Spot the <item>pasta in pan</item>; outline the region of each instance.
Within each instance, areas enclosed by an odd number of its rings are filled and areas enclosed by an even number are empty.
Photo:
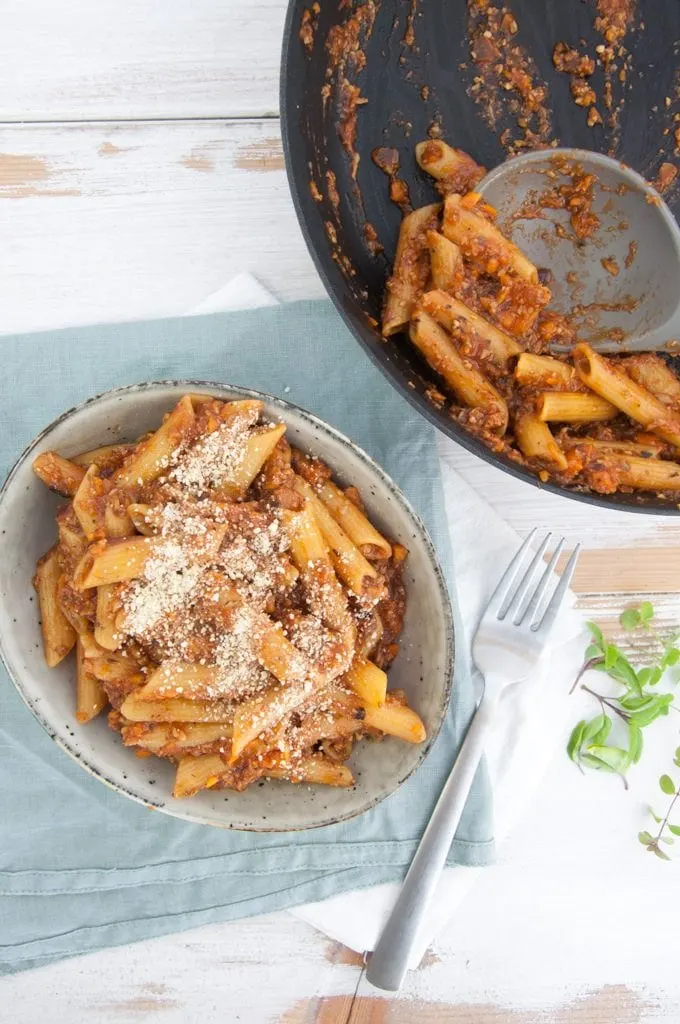
[[[605,357],[577,338],[567,318],[549,309],[551,294],[538,268],[497,228],[495,212],[473,188],[485,173],[468,155],[437,139],[416,145],[416,159],[422,169],[432,176],[443,201],[413,211],[403,218],[392,275],[387,284],[382,330],[385,337],[403,330],[453,398],[448,413],[468,431],[480,437],[487,446],[534,471],[543,482],[553,479],[562,486],[604,493],[639,490],[677,501],[680,490],[680,380],[659,354]],[[568,356],[550,354],[551,343],[572,347]]]
[[[322,462],[290,447],[283,424],[262,423],[260,401],[227,402],[187,394],[156,430],[133,445],[106,446],[69,459],[48,451],[36,458],[33,470],[49,486],[71,500],[57,514],[58,542],[38,563],[34,583],[38,593],[46,661],[53,668],[75,649],[76,720],[86,724],[109,706],[109,723],[139,755],[167,757],[176,767],[175,797],[184,797],[214,786],[240,790],[263,778],[339,786],[355,783],[347,761],[356,740],[388,734],[414,744],[425,740],[425,728],[400,691],[388,690],[388,669],[396,654],[407,601],[401,575],[407,549],[383,536],[366,515],[356,488],[341,489]]]

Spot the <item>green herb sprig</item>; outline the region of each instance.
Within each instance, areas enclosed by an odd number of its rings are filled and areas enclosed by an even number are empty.
[[[585,653],[585,659],[572,687],[572,692],[578,685],[599,702],[599,713],[589,720],[582,720],[574,727],[567,745],[567,753],[582,771],[590,769],[618,774],[627,788],[626,772],[641,758],[644,742],[643,730],[659,717],[667,715],[675,697],[673,693],[660,693],[655,689],[668,669],[680,662],[680,650],[675,646],[676,638],[660,643],[661,654],[653,664],[636,669],[617,646],[606,641],[600,628],[594,622],[587,622],[592,637]],[[628,631],[643,630],[657,635],[652,625],[654,610],[651,602],[643,602],[639,607],[626,609],[620,617],[621,626]],[[581,681],[589,670],[600,671],[621,687],[622,691],[614,695],[601,694]],[[619,745],[609,742],[613,723],[612,714],[625,723],[626,735]],[[658,851],[658,841],[652,836],[648,844]]]
[[[638,835],[639,841],[645,846],[647,850],[663,860],[670,860],[668,854],[660,848],[660,844],[673,845],[675,841],[674,837],[680,836],[680,825],[671,823],[669,819],[674,809],[676,802],[680,796],[680,788],[667,773],[659,777],[659,786],[663,794],[671,797],[668,807],[664,816],[659,816],[651,807],[648,811],[659,827],[655,835],[651,835],[649,831],[641,831]],[[674,767],[680,768],[680,746],[675,750]]]

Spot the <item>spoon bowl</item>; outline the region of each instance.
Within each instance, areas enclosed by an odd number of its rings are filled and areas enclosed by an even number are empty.
[[[601,352],[678,351],[680,347],[680,227],[660,195],[644,178],[619,161],[598,153],[571,148],[532,152],[510,159],[489,173],[477,189],[498,212],[499,227],[540,268],[549,269],[553,309],[570,316],[579,336]],[[584,191],[593,194],[589,209],[597,217],[592,233],[583,238],[578,236],[570,209],[558,207],[563,202],[581,203]],[[589,189],[584,175],[594,176]]]

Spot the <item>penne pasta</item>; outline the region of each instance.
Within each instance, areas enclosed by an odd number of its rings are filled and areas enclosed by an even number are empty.
[[[333,553],[333,563],[340,579],[358,596],[365,596],[368,592],[378,594],[384,590],[382,578],[352,541],[316,494],[310,484],[297,475],[294,485],[299,494],[306,498],[323,537]]]
[[[664,404],[677,406],[680,401],[680,381],[660,355],[650,352],[628,357],[622,360],[620,365],[633,380],[656,396]]]
[[[361,657],[355,659],[344,679],[360,699],[364,706],[373,708],[378,707],[385,703],[387,688],[387,676],[385,672],[369,660]]]
[[[310,670],[309,686],[305,687],[305,681],[291,679],[288,686],[275,685],[253,698],[239,705],[234,711],[232,745],[230,757],[230,764],[237,760],[246,748],[261,735],[272,730],[305,702],[310,697],[313,687]]]
[[[220,412],[220,417],[224,422],[237,418],[242,419],[250,424],[256,423],[263,410],[263,402],[258,399],[246,399],[226,402],[223,406]],[[195,395],[191,400],[195,400]]]
[[[76,659],[76,719],[82,724],[89,722],[101,712],[108,702],[106,695],[98,679],[91,670],[89,663],[86,659],[83,644],[80,637],[77,642]]]
[[[86,589],[133,579],[143,575],[147,562],[159,552],[163,543],[163,538],[158,537],[135,536],[118,540],[97,542],[89,547],[79,562],[74,575],[74,584],[77,589]],[[214,524],[205,527],[200,546],[196,546],[194,557],[197,563],[206,564],[218,552],[228,526]]]
[[[144,682],[145,677],[138,664],[133,660],[123,655],[104,650],[101,655],[94,656],[90,654],[86,655],[88,667],[95,677],[103,682],[117,684],[118,688],[122,687],[127,694],[140,687]]]
[[[94,631],[94,637],[98,645],[106,650],[113,651],[119,647],[120,641],[115,621],[119,606],[116,594],[115,584],[105,584],[97,587],[96,610],[96,615]]]
[[[228,753],[232,728],[231,723],[180,723],[176,722],[164,723],[135,723],[125,722],[121,728],[121,735],[125,746],[135,746],[161,756],[176,757],[187,751],[191,751],[195,754],[198,750],[221,742]]]
[[[566,450],[584,447],[592,448],[597,452],[605,455],[610,454],[629,455],[647,459],[656,457],[663,452],[666,445],[660,440],[642,442],[614,441],[605,441],[585,436],[560,438],[560,445]]]
[[[537,416],[544,421],[575,422],[605,421],[612,419],[618,414],[618,410],[609,402],[596,394],[585,392],[570,392],[550,391],[539,394],[536,404]]]
[[[229,722],[233,720],[234,703],[226,700],[188,700],[181,698],[159,701],[139,701],[133,692],[125,699],[120,708],[121,714],[131,722],[178,722],[182,723]]]
[[[617,486],[621,485],[638,490],[645,490],[657,492],[670,491],[675,492],[680,491],[680,464],[660,459],[635,456],[612,454],[608,454],[604,457],[607,470],[611,472]]]
[[[99,475],[98,467],[92,463],[88,468],[73,498],[72,508],[87,539],[91,539],[103,522],[103,499],[107,489],[106,485]]]
[[[584,388],[574,367],[565,362],[550,356],[538,355],[527,352],[521,352],[515,366],[514,377],[518,384],[523,386],[559,389],[563,387],[569,390]]]
[[[339,524],[350,539],[367,558],[388,559],[392,556],[392,548],[388,541],[383,537],[361,510],[339,487],[330,480],[325,480],[316,489],[316,493],[333,517]]]
[[[167,466],[171,456],[188,437],[194,424],[194,412],[190,396],[184,396],[164,422],[149,438],[137,445],[133,453],[114,474],[113,479],[117,485],[134,486],[148,483],[160,475]]]
[[[182,757],[178,764],[173,792],[174,798],[181,798],[191,796],[204,789],[211,788],[218,784],[223,776],[228,775],[229,767],[219,754],[210,754],[197,757],[189,756]]]
[[[514,421],[514,431],[516,439],[521,451],[526,457],[536,461],[543,467],[562,472],[566,470],[568,465],[567,459],[545,422],[533,413],[524,412],[517,415]]]
[[[59,547],[62,553],[68,553],[69,560],[75,564],[83,555],[87,546],[87,540],[71,506],[67,505],[57,512],[57,523],[59,539]]]
[[[366,706],[364,722],[365,727],[375,729],[386,734],[397,737],[411,743],[422,743],[426,737],[426,730],[420,717],[410,708],[400,703],[391,701],[389,693],[386,702],[378,706]]]
[[[98,467],[101,474],[118,468],[127,457],[132,454],[135,446],[131,444],[116,444],[102,446],[79,454],[72,458],[72,462],[86,468],[95,463]]]
[[[232,498],[237,499],[243,497],[269,457],[285,432],[285,424],[280,424],[251,434],[245,444],[245,450],[242,458],[234,468],[233,474],[220,482],[219,491]]]
[[[587,343],[580,343],[573,349],[572,354],[577,372],[583,381],[594,391],[632,419],[640,423],[675,446],[680,448],[680,414],[670,409],[651,393],[631,379],[625,372],[612,362],[599,355]]]
[[[489,273],[495,273],[500,269],[504,269],[531,283],[538,283],[537,267],[512,243],[508,240],[492,222],[473,210],[467,208],[460,195],[453,193],[446,196],[442,229],[443,234],[461,248],[465,256]]]
[[[49,667],[55,667],[67,656],[76,644],[76,632],[61,609],[58,598],[58,588],[61,572],[56,548],[52,548],[38,563],[33,581],[38,597],[41,620],[41,628],[46,662]]]
[[[433,283],[436,289],[441,289],[446,292],[454,293],[461,284],[464,276],[463,259],[460,249],[455,243],[448,239],[438,231],[431,230],[426,232],[426,237],[430,258],[430,271]]]
[[[160,527],[161,513],[163,508],[153,506],[146,504],[132,503],[127,506],[127,513],[137,532],[145,536],[151,536],[157,533]]]
[[[214,665],[203,665],[191,663],[170,663],[164,662],[148,678],[145,684],[135,695],[138,701],[154,701],[174,699],[180,697],[186,700],[206,700],[215,699],[219,694],[219,699],[231,699],[239,694],[223,692],[222,680],[225,674],[224,669]]]
[[[289,534],[291,553],[296,566],[302,572],[306,571],[312,563],[319,561],[330,563],[329,547],[324,538],[312,511],[309,501],[305,500],[305,507],[299,512],[282,511],[282,520]]]
[[[351,772],[345,765],[339,765],[320,755],[309,755],[299,758],[294,761],[286,760],[283,755],[268,755],[267,760],[258,772],[256,777],[280,779],[290,782],[350,787],[355,782]],[[204,789],[209,789],[219,785],[229,786],[234,780],[234,769],[229,767],[217,753],[197,757],[183,756],[178,764],[173,796],[177,798],[189,797]]]
[[[57,584],[57,601],[60,609],[77,634],[81,634],[91,631],[93,606],[91,594],[78,591],[73,587],[67,574],[62,571]],[[61,554],[58,549],[57,554],[58,562],[62,562]]]
[[[128,512],[129,497],[125,491],[114,488],[106,497],[104,504],[104,532],[107,538],[114,539],[119,539],[135,535],[135,526]]]
[[[432,290],[422,296],[420,307],[441,326],[451,333],[468,330],[487,345],[490,358],[499,366],[505,368],[510,358],[522,352],[521,348],[515,339],[504,331],[490,323],[462,302],[440,290]]]
[[[449,335],[430,317],[424,313],[418,313],[412,322],[410,338],[434,371],[441,376],[462,404],[474,408],[481,408],[487,410],[489,428],[501,434],[505,432],[508,420],[508,410],[505,401],[496,389],[479,370],[468,361],[464,360]]]
[[[54,452],[49,451],[43,453],[36,458],[32,465],[33,471],[48,488],[65,497],[72,497],[76,492],[85,474],[85,470],[74,462],[63,457]]]
[[[465,191],[473,184],[484,176],[485,172],[470,156],[462,151],[451,146],[441,140],[435,139],[421,142],[416,145],[415,150],[416,159],[420,167],[427,173],[439,181],[450,185],[452,191]]]
[[[116,541],[102,541],[91,546],[84,554],[75,571],[74,584],[77,589],[85,589],[119,582],[138,577],[143,573],[146,563],[157,548],[157,538],[135,537]]]
[[[441,206],[437,203],[420,208],[406,215],[401,223],[393,271],[387,285],[385,305],[382,321],[382,335],[388,337],[406,328],[420,293],[424,287],[429,273],[429,255],[427,245],[427,232],[437,226]]]
[[[340,787],[351,787],[354,783],[354,777],[347,765],[334,762],[320,755],[309,755],[290,762],[269,766],[264,773],[266,778],[284,780],[289,782],[322,785]]]

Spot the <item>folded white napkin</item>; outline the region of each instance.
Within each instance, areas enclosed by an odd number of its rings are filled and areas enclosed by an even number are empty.
[[[555,626],[552,649],[527,683],[505,692],[503,714],[486,750],[494,797],[494,834],[499,843],[524,812],[552,757],[562,745],[568,722],[575,718],[574,704],[568,702],[569,689],[583,658],[584,632],[581,618],[571,609],[565,609]],[[502,570],[520,545],[520,538],[461,478],[453,467],[456,447],[440,434],[437,439],[455,567],[455,580],[467,642],[471,641],[480,617]],[[297,907],[290,912],[357,952],[372,951],[400,887],[394,882]],[[442,929],[484,868],[455,867],[446,869],[414,949],[410,967],[417,967],[434,936]],[[192,310],[191,315],[277,304],[277,300],[252,277],[244,272]],[[537,523],[538,528],[550,528],[550,524]]]

